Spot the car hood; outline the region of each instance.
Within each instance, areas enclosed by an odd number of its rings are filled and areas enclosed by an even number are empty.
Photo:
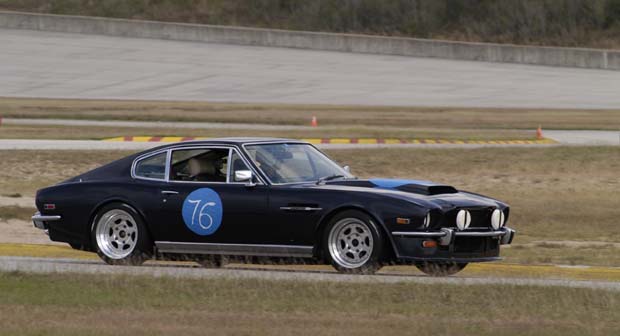
[[[333,181],[320,185],[314,185],[313,188],[325,189],[342,190],[353,192],[361,192],[379,194],[390,197],[406,200],[425,207],[446,209],[455,208],[461,208],[506,207],[506,204],[492,198],[468,192],[457,190],[454,186],[421,180],[383,179],[367,179],[343,180]]]

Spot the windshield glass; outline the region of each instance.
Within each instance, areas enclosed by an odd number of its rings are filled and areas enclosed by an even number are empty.
[[[245,147],[251,158],[254,162],[269,179],[274,184],[305,182],[317,181],[322,178],[341,175],[343,177],[352,177],[351,175],[312,146],[307,144],[291,144],[281,143],[277,144],[249,145]]]

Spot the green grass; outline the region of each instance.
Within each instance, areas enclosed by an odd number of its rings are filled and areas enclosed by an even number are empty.
[[[422,334],[497,335],[608,335],[620,332],[620,292],[567,288],[500,285],[461,286],[457,285],[387,284],[360,284],[348,283],[213,279],[190,280],[164,277],[157,279],[133,276],[55,274],[49,275],[28,275],[16,273],[0,273],[0,327],[5,335],[78,335],[157,335],[161,334],[208,335],[266,335],[270,334],[331,335],[339,333],[363,335],[403,335],[415,331]]]

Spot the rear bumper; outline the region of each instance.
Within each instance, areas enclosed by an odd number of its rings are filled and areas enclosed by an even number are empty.
[[[405,261],[426,261],[449,262],[476,262],[500,260],[499,253],[500,245],[504,245],[511,244],[516,232],[510,228],[504,228],[494,231],[457,231],[445,228],[439,231],[425,232],[402,232],[396,231],[392,233],[394,243],[398,260]],[[433,247],[424,247],[423,244],[429,241],[435,241],[438,243]]]
[[[41,215],[40,212],[36,212],[32,217],[32,220],[35,227],[39,229],[44,230],[47,235],[49,231],[49,225],[47,223],[61,220],[62,217],[58,215]]]

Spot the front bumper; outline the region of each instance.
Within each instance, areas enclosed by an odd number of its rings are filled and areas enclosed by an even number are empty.
[[[395,246],[397,258],[404,261],[429,261],[464,262],[487,261],[499,260],[499,249],[500,245],[506,245],[511,243],[515,235],[516,231],[510,228],[505,227],[495,231],[457,231],[453,229],[444,228],[439,231],[424,232],[406,231],[396,231],[392,232],[393,239]],[[429,241],[437,241],[437,247],[424,247],[424,242]]]
[[[35,227],[39,229],[44,230],[46,234],[49,234],[49,229],[48,222],[58,221],[61,220],[61,216],[57,215],[43,215],[39,213],[41,212],[37,212],[32,216],[32,220]]]
[[[437,238],[439,245],[447,246],[453,243],[456,237],[483,237],[500,238],[500,244],[503,245],[511,244],[516,231],[508,227],[504,227],[496,231],[457,231],[452,229],[444,228],[437,232],[400,232],[398,231],[392,232],[392,236],[423,238]]]

